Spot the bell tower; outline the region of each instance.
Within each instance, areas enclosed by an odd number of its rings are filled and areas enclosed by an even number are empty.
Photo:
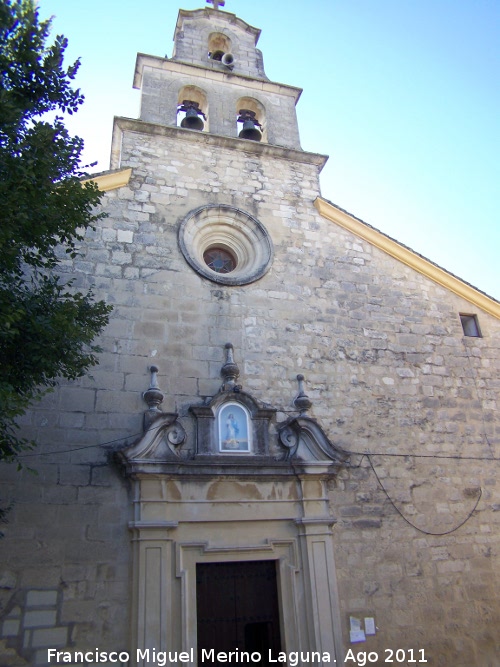
[[[148,404],[144,435],[118,457],[134,488],[134,517],[132,521],[134,592],[132,645],[143,653],[148,647],[185,652],[195,666],[194,649],[261,651],[318,651],[335,659],[343,654],[332,539],[333,517],[327,504],[326,482],[343,464],[343,458],[306,412],[311,405],[299,384],[298,418],[276,424],[277,407],[283,403],[282,378],[275,382],[278,330],[266,333],[264,324],[273,319],[274,300],[287,312],[291,288],[306,302],[317,277],[302,285],[302,275],[315,271],[315,260],[308,255],[313,243],[320,247],[319,217],[313,203],[319,193],[319,173],[327,158],[301,150],[295,108],[301,89],[268,80],[257,44],[260,31],[231,13],[219,10],[223,2],[215,0],[212,7],[178,12],[172,58],[138,54],[133,85],[141,91],[140,119],[115,118],[111,167],[132,173],[126,187],[109,193],[108,224],[125,228],[130,245],[117,257],[126,264],[125,275],[133,277],[124,312],[132,311],[135,364],[152,369],[151,387],[143,394]],[[212,627],[211,591],[221,577],[238,583],[242,607],[235,610],[229,595],[222,596],[234,636],[223,626]],[[250,383],[245,391],[233,353],[233,341]],[[270,583],[264,601],[255,595],[264,579]],[[301,276],[296,288],[289,281],[294,270]],[[158,367],[166,383],[158,387]],[[217,366],[223,349],[227,362]]]
[[[328,157],[301,150],[295,105],[301,93],[300,88],[270,81],[265,73],[262,54],[257,47],[260,31],[233,14],[220,10],[220,1],[213,6],[190,11],[180,9],[175,28],[172,58],[137,54],[133,86],[141,91],[140,119],[115,118],[111,156],[111,170],[132,169],[131,188],[140,207],[128,209],[125,221],[132,226],[145,222],[147,235],[160,232],[153,246],[148,247],[151,263],[148,268],[169,271],[169,283],[175,275],[184,290],[186,263],[202,278],[223,285],[239,286],[256,283],[273,269],[275,287],[287,291],[288,262],[276,262],[278,245],[284,246],[286,258],[303,250],[286,249],[295,242],[293,229],[314,225],[317,214],[312,205],[320,193],[319,174]],[[214,308],[209,282],[196,283],[197,309],[206,298],[211,312]],[[230,305],[230,300],[217,305],[218,310]]]
[[[262,54],[256,46],[261,32],[231,13],[208,7],[192,11],[180,10],[174,34],[174,47],[172,58],[162,58],[141,54],[137,58],[134,86],[141,90],[140,120],[230,137],[237,137],[293,149],[300,149],[299,135],[295,107],[301,92],[298,88],[269,81],[264,70]]]

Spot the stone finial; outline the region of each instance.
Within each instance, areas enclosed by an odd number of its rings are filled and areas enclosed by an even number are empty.
[[[223,383],[221,387],[221,391],[238,391],[241,387],[235,383],[239,376],[239,367],[234,361],[233,350],[233,346],[230,342],[225,344],[226,356],[226,360],[221,369],[221,375],[223,378]]]
[[[145,416],[145,426],[147,427],[156,416],[161,413],[159,406],[162,402],[164,398],[164,394],[159,387],[157,379],[158,367],[154,365],[150,367],[151,376],[150,387],[143,393],[143,397],[148,406]]]
[[[298,374],[297,377],[299,388],[299,392],[297,396],[294,400],[294,405],[300,413],[300,416],[306,416],[307,411],[312,407],[312,403],[308,396],[304,393],[304,377],[302,374]]]

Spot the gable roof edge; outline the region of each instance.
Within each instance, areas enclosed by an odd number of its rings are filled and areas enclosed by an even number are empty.
[[[386,235],[375,228],[358,219],[321,197],[317,197],[314,204],[319,213],[325,218],[337,224],[403,263],[443,287],[451,291],[496,318],[500,320],[500,303],[432,262]]]
[[[132,172],[132,168],[126,168],[124,169],[111,170],[90,176],[82,180],[82,184],[89,182],[95,182],[102,193],[128,185]]]

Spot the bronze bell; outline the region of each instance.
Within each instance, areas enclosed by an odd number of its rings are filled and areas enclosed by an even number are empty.
[[[238,119],[239,122],[243,122],[243,127],[238,136],[241,138],[260,142],[262,138],[262,134],[257,126],[262,127],[255,117],[255,112],[245,109],[239,111],[240,115]]]
[[[188,100],[184,100],[182,105],[179,107],[178,111],[184,111],[186,114],[181,123],[182,128],[202,131],[204,127],[204,123],[200,116],[206,117],[200,109],[198,103]]]
[[[186,113],[185,117],[181,122],[181,127],[195,130],[202,131],[204,127],[204,122],[199,116],[197,111],[193,108],[189,108]]]

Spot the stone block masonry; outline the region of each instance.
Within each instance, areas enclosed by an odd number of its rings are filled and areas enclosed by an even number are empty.
[[[114,307],[111,321],[101,338],[101,365],[80,381],[65,384],[32,409],[23,422],[23,433],[39,443],[34,457],[26,460],[38,476],[2,466],[2,498],[14,502],[5,531],[0,579],[0,638],[11,665],[42,664],[43,648],[68,645],[80,649],[116,650],[128,646],[132,608],[129,529],[134,505],[129,483],[121,477],[110,456],[113,449],[134,442],[142,432],[143,392],[150,384],[149,366],[158,365],[164,412],[176,412],[189,437],[185,448],[194,452],[193,419],[188,407],[218,393],[224,344],[232,341],[243,387],[279,412],[272,424],[271,451],[278,456],[275,428],[293,413],[297,373],[304,373],[312,412],[334,444],[351,453],[349,462],[329,488],[337,572],[345,646],[350,647],[349,616],[374,617],[379,630],[361,646],[383,655],[385,648],[424,649],[432,667],[492,667],[498,653],[500,546],[498,530],[500,433],[498,417],[500,354],[500,322],[486,313],[477,312],[483,337],[464,337],[458,313],[469,313],[472,305],[323,217],[313,207],[322,159],[305,153],[120,119],[121,165],[133,167],[129,185],[106,193],[104,205],[109,215],[81,247],[82,256],[65,267]],[[177,238],[179,224],[190,211],[212,203],[240,208],[263,223],[273,242],[274,258],[270,271],[257,282],[242,286],[222,286],[199,276],[184,260]]]
[[[15,595],[14,604],[5,615],[0,631],[0,638],[3,642],[0,646],[3,656],[0,652],[0,659],[6,660],[8,655],[8,664],[13,666],[26,664],[24,659],[28,658],[32,665],[48,665],[46,647],[61,648],[67,646],[71,639],[72,625],[60,623],[60,612],[62,597],[60,589],[32,589]]]
[[[404,642],[406,648],[425,648],[435,664],[465,665],[461,651],[482,667],[472,616],[482,629],[482,643],[486,656],[495,639],[499,563],[498,536],[490,530],[500,498],[498,485],[489,463],[467,459],[418,459],[414,455],[487,458],[499,454],[495,412],[498,390],[492,369],[498,367],[500,323],[480,313],[483,339],[465,339],[458,315],[469,307],[458,298],[324,219],[300,193],[318,191],[318,166],[209,144],[203,136],[178,138],[124,132],[121,159],[136,170],[128,188],[106,194],[108,215],[98,231],[100,255],[93,258],[91,247],[76,270],[95,280],[97,293],[115,306],[112,321],[102,337],[103,363],[90,377],[68,386],[51,398],[56,416],[47,424],[33,417],[30,428],[43,450],[62,450],[47,460],[56,473],[31,482],[42,500],[35,522],[32,505],[15,507],[10,530],[27,532],[16,540],[19,563],[29,563],[21,551],[34,543],[29,531],[35,523],[36,547],[55,584],[62,578],[68,586],[59,590],[58,608],[14,607],[3,620],[3,637],[35,652],[54,640],[62,644],[70,637],[79,646],[98,637],[112,649],[126,641],[128,605],[128,500],[126,485],[106,460],[104,442],[131,438],[142,430],[142,392],[149,385],[148,365],[160,365],[160,384],[165,393],[164,410],[177,410],[187,431],[191,433],[188,406],[219,390],[223,344],[231,339],[244,372],[240,380],[262,400],[290,414],[297,371],[305,373],[314,413],[336,445],[355,452],[371,451],[374,468],[394,504],[422,533],[402,521],[365,460],[355,455],[330,492],[332,511],[339,519],[334,532],[341,604],[346,613],[369,609],[381,631],[365,645],[379,651]],[[243,209],[264,223],[272,239],[275,255],[271,271],[258,282],[244,287],[221,287],[199,277],[184,261],[177,244],[178,222],[198,206],[219,201]],[[472,510],[480,487],[484,493],[478,510],[460,530],[443,536],[429,535],[454,529]],[[9,481],[14,495],[21,481],[14,474]],[[214,182],[224,185],[224,196],[214,192]],[[348,624],[344,625],[345,643],[349,646]],[[61,572],[74,570],[69,581]],[[33,586],[33,573],[23,570]]]

